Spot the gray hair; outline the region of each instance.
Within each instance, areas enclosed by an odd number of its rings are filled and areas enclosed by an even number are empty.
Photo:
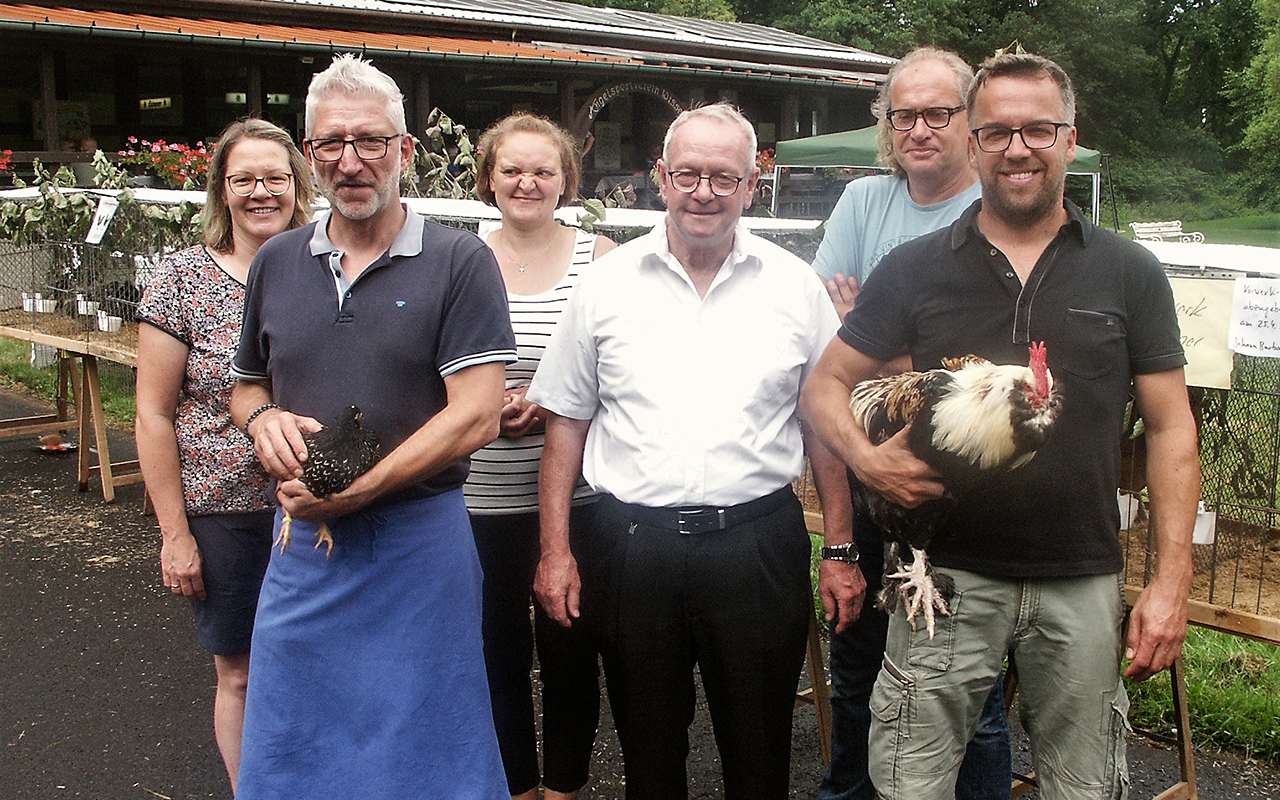
[[[734,106],[725,101],[693,108],[680,113],[669,127],[664,138],[662,155],[665,163],[670,164],[670,147],[676,130],[686,123],[694,119],[705,118],[713,119],[725,124],[738,127],[749,147],[746,157],[746,168],[749,174],[755,163],[757,144],[756,132],[750,121]]]
[[[1076,115],[1076,100],[1071,79],[1057,63],[1045,57],[1028,53],[1003,53],[988,58],[982,63],[966,97],[966,107],[971,119],[977,93],[981,87],[995,77],[1010,77],[1053,80],[1059,90],[1064,112],[1063,122],[1074,126]]]
[[[379,98],[385,101],[387,115],[398,133],[407,133],[404,105],[404,97],[394,80],[367,61],[351,53],[343,53],[335,56],[329,67],[312,77],[305,103],[305,129],[307,138],[312,135],[315,113],[321,101],[336,94],[343,94]]]
[[[938,61],[950,68],[954,75],[957,98],[964,102],[974,78],[974,72],[961,57],[953,52],[931,47],[920,47],[909,52],[890,69],[870,109],[877,120],[876,140],[878,151],[877,160],[880,165],[891,169],[894,175],[901,178],[906,177],[906,172],[898,161],[894,149],[893,130],[888,118],[892,100],[891,95],[892,85],[901,72],[912,65],[927,61]]]

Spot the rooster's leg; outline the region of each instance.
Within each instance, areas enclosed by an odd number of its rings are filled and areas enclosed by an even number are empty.
[[[884,572],[882,576],[881,587],[877,596],[877,606],[886,613],[892,615],[895,609],[900,581],[894,579],[896,575],[902,574],[906,567],[901,558],[901,547],[897,541],[890,540],[885,547]]]
[[[935,583],[926,553],[922,550],[912,547],[913,563],[908,567],[904,567],[889,577],[903,582],[897,589],[903,598],[908,622],[915,628],[914,619],[917,613],[923,612],[930,639],[935,636],[935,612],[946,616],[950,616],[950,609],[946,599],[938,589]]]
[[[291,541],[291,530],[293,521],[291,516],[286,513],[283,517],[277,539],[273,542],[273,546],[277,544],[280,545],[280,551],[282,555],[286,552]]]
[[[315,534],[317,541],[313,550],[318,550],[322,544],[327,544],[326,560],[330,557],[333,547],[333,540],[330,532],[328,528],[327,523],[322,521]]]

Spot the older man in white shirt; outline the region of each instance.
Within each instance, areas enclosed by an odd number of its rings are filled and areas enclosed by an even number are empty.
[[[527,397],[550,411],[539,487],[543,553],[534,589],[550,615],[563,624],[586,624],[598,636],[610,698],[624,753],[628,799],[686,797],[687,728],[694,712],[693,666],[701,674],[721,755],[727,800],[788,796],[791,717],[810,611],[809,546],[802,510],[790,486],[802,469],[803,449],[797,406],[800,387],[839,324],[825,288],[803,261],[739,226],[760,174],[754,165],[756,138],[749,122],[730,106],[719,104],[682,113],[669,128],[658,170],[669,214],[654,230],[607,255],[584,275],[542,361]],[[849,499],[840,465],[821,447],[810,452],[824,478],[819,482],[832,558],[853,559]],[[824,570],[823,591],[829,614],[848,620],[857,615],[866,586],[854,565],[841,561]],[[567,519],[578,471],[604,496],[583,553],[570,552]]]

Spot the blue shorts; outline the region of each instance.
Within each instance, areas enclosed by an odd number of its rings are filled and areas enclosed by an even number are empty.
[[[190,516],[188,525],[200,551],[203,582],[206,594],[206,600],[191,600],[197,623],[198,640],[203,648],[217,656],[238,655],[249,651],[259,594],[272,549],[274,510],[254,512]]]

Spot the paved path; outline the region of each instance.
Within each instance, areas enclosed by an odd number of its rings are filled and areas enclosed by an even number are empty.
[[[129,800],[231,798],[211,730],[214,677],[211,659],[197,646],[189,607],[161,588],[157,569],[158,535],[153,518],[141,516],[141,486],[121,487],[116,504],[104,504],[96,485],[83,494],[75,490],[75,456],[40,453],[35,436],[0,437],[0,798],[19,800]],[[1202,799],[1280,798],[1280,772],[1232,759],[1217,759],[1198,755]],[[792,798],[813,798],[822,771],[812,710],[797,710],[792,763]],[[689,768],[692,798],[719,797],[719,768],[705,710],[700,708],[694,727]],[[1135,800],[1153,797],[1177,779],[1173,753],[1138,742],[1131,744]],[[622,798],[621,759],[606,708],[596,755],[594,799]],[[0,418],[39,411],[14,393],[0,391]],[[112,455],[120,460],[133,450],[129,433],[121,431],[112,435]],[[1023,741],[1018,755],[1027,757]]]

